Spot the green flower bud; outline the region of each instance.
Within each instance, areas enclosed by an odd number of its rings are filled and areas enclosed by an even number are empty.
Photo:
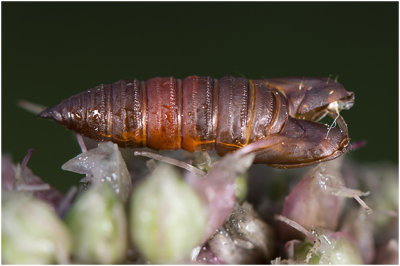
[[[346,236],[341,235],[341,233],[337,233],[336,232],[337,236],[329,236],[330,243],[327,245],[322,245],[320,249],[321,255],[320,259],[319,264],[363,264],[359,251],[354,243]]]
[[[77,262],[84,263],[93,263],[108,264],[122,262],[126,256],[127,250],[127,224],[126,217],[123,205],[118,197],[107,183],[96,183],[87,191],[83,192],[71,208],[67,216],[66,222],[71,232],[73,240],[73,248],[72,253]]]
[[[30,194],[19,192],[9,192],[3,191],[2,208],[2,262],[9,264],[47,264],[58,263],[65,264],[69,262],[69,255],[71,243],[69,234],[67,229],[51,207],[47,203],[35,198]]]
[[[236,178],[235,183],[236,190],[235,191],[236,198],[241,202],[245,200],[247,195],[248,190],[247,177],[245,174],[241,174]]]
[[[354,243],[350,239],[347,235],[339,232],[335,233],[332,233],[328,235],[322,234],[318,236],[316,243],[312,244],[309,242],[305,242],[299,243],[295,249],[295,256],[299,262],[304,262],[308,264],[362,264],[363,262],[360,254]]]
[[[131,203],[130,221],[131,235],[133,241],[136,246],[147,259],[154,263],[177,263],[189,257],[191,251],[202,239],[205,231],[206,219],[205,208],[194,190],[185,182],[181,179],[179,174],[169,165],[162,164],[153,171],[133,192]]]
[[[317,253],[318,252],[313,252],[312,247],[313,249],[313,243],[306,241],[302,242],[300,242],[296,244],[295,251],[295,257],[299,260],[296,262],[300,263],[304,263],[306,260],[308,265],[309,264],[313,264],[311,265],[319,264],[319,262],[321,258],[321,254]]]

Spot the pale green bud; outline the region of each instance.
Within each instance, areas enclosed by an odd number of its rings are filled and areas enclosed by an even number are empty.
[[[315,264],[319,264],[319,262],[321,258],[321,254],[317,252],[314,251],[313,247],[313,243],[312,243],[308,241],[306,241],[302,242],[296,243],[295,248],[295,252],[294,254],[296,259],[298,260],[297,263],[305,263],[314,265]]]
[[[235,194],[236,198],[241,202],[245,200],[247,195],[248,190],[247,177],[245,174],[242,174],[238,176],[235,181],[235,188],[236,186]]]
[[[351,241],[348,237],[342,236],[335,237],[329,237],[330,243],[327,245],[323,245],[320,249],[321,256],[319,264],[363,264],[360,253],[356,246],[356,244]]]
[[[295,256],[300,263],[315,264],[363,264],[359,251],[354,243],[350,239],[347,235],[339,232],[338,233],[328,234],[330,235],[321,234],[318,236],[316,241],[313,245],[309,242],[305,242],[299,243],[295,249]]]
[[[181,179],[179,174],[170,165],[162,164],[153,171],[133,192],[131,203],[130,221],[131,235],[134,244],[147,259],[154,263],[178,263],[189,257],[191,251],[202,239],[205,231],[206,219],[205,208],[194,190],[185,182]]]
[[[107,183],[96,183],[87,191],[83,192],[71,208],[67,216],[66,222],[71,232],[73,240],[73,248],[72,253],[77,262],[84,263],[93,263],[108,264],[122,262],[126,256],[127,250],[127,224],[125,212],[123,205],[119,198]]]
[[[49,264],[58,263],[65,264],[69,262],[69,255],[71,243],[69,234],[67,229],[51,207],[47,203],[35,198],[31,194],[20,192],[9,192],[3,191],[2,208],[2,262],[9,264]]]

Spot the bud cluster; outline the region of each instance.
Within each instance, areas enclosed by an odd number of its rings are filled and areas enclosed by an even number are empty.
[[[146,162],[145,177],[138,178],[128,170],[128,166],[115,143],[101,143],[98,147],[82,153],[64,164],[63,169],[86,175],[77,196],[74,186],[66,196],[37,177],[27,166],[30,152],[21,165],[14,166],[8,158],[2,157],[2,262],[9,264],[118,264],[122,263],[191,264],[255,264],[262,263],[285,264],[337,264],[394,263],[398,262],[397,219],[397,187],[395,170],[363,168],[358,165],[349,165],[340,159],[320,164],[306,172],[293,171],[288,172],[259,168],[248,171],[254,160],[254,154],[233,153],[216,160],[205,153],[195,154],[190,163],[150,152],[138,152],[134,154],[154,158]],[[364,201],[360,198],[370,194],[345,186],[349,185],[367,190],[373,195]],[[358,168],[363,174],[363,183],[353,170]],[[383,187],[388,193],[382,193]]]

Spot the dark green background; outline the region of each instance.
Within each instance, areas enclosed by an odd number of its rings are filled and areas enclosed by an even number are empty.
[[[288,76],[320,76],[337,75],[348,90],[355,92],[356,98],[355,107],[342,113],[349,126],[352,141],[367,140],[367,146],[351,153],[352,157],[365,162],[389,160],[398,163],[398,2],[378,3],[141,3],[8,3],[2,2],[2,152],[10,153],[15,161],[21,161],[28,148],[36,148],[29,165],[35,173],[46,180],[57,179],[56,187],[74,183],[82,176],[62,172],[60,165],[80,152],[72,133],[52,122],[40,119],[16,106],[17,99],[23,99],[49,106],[76,93],[102,83],[131,78],[146,79],[155,76],[170,76],[183,77],[193,74],[217,77],[231,74],[254,78]]]

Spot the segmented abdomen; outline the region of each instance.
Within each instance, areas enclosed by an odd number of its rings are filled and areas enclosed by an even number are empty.
[[[182,80],[173,78],[151,78],[145,82],[136,80],[119,81],[112,84],[106,84],[76,95],[51,108],[44,111],[40,116],[51,117],[67,127],[81,134],[99,141],[111,140],[121,146],[136,147],[149,147],[155,149],[177,149],[182,148],[189,151],[210,150],[215,148],[220,155],[241,147],[271,134],[279,132],[287,118],[285,99],[279,91],[266,87],[261,80],[248,80],[244,78],[224,77],[218,80],[210,77],[190,76]]]

